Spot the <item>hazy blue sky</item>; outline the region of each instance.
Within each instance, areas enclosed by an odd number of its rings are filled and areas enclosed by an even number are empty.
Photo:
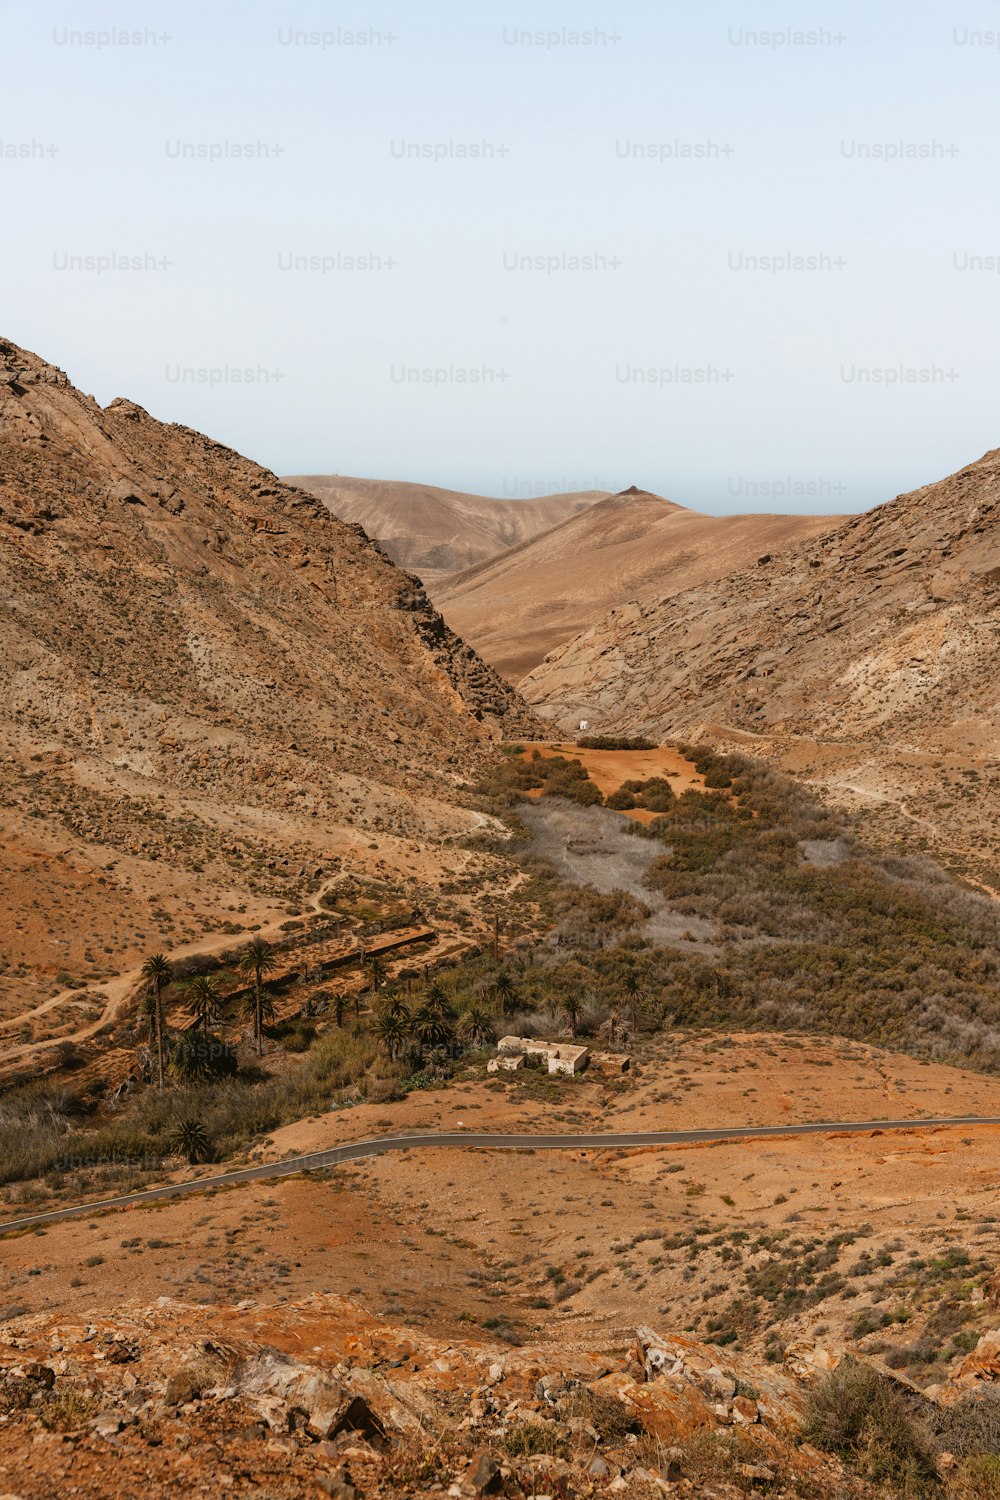
[[[834,7],[804,3],[502,3],[475,14],[467,0],[266,3],[262,0],[0,1],[0,190],[4,308],[0,331],[58,364],[102,402],[128,394],[157,416],[198,427],[276,469],[411,478],[503,495],[637,483],[706,509],[857,509],[952,471],[1000,442],[1000,238],[996,165],[1000,142],[1000,4],[995,0],[872,0]]]

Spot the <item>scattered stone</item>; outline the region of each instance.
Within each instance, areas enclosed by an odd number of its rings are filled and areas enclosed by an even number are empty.
[[[200,1395],[200,1386],[193,1378],[190,1372],[186,1370],[180,1370],[168,1378],[164,1394],[164,1400],[168,1405],[177,1406],[182,1406],[190,1402]]]
[[[748,1424],[756,1423],[759,1419],[759,1409],[756,1401],[750,1398],[738,1395],[733,1398],[732,1407],[733,1414],[737,1421]]]
[[[677,1447],[669,1447],[662,1455],[659,1470],[660,1478],[668,1482],[676,1483],[683,1477],[683,1450]]]
[[[487,1450],[477,1450],[472,1459],[470,1467],[463,1479],[461,1487],[463,1493],[472,1496],[497,1494],[501,1490],[503,1481],[500,1462]]]
[[[321,1491],[335,1500],[359,1500],[359,1492],[345,1466],[330,1475],[320,1477],[317,1482]]]
[[[743,1478],[754,1484],[771,1484],[775,1482],[776,1476],[773,1470],[764,1465],[748,1463],[737,1464],[737,1473]]]
[[[104,1410],[93,1418],[90,1425],[97,1435],[106,1438],[115,1436],[121,1431],[123,1424],[121,1414],[112,1410]]]

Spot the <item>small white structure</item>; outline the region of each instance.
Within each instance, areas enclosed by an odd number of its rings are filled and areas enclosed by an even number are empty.
[[[589,1056],[589,1048],[575,1044],[538,1041],[534,1039],[509,1036],[501,1039],[498,1044],[498,1057],[492,1061],[499,1065],[504,1058],[518,1058],[523,1066],[527,1057],[538,1056],[544,1061],[550,1074],[561,1073],[571,1075],[581,1072],[586,1066]]]
[[[592,1067],[605,1076],[618,1076],[631,1071],[631,1056],[626,1054],[594,1053],[590,1060]]]
[[[589,728],[589,720],[585,719],[580,719],[578,726],[578,732],[586,732]]]
[[[488,1061],[487,1068],[488,1073],[496,1073],[502,1071],[514,1071],[523,1070],[526,1056],[522,1053],[508,1055],[500,1054]]]

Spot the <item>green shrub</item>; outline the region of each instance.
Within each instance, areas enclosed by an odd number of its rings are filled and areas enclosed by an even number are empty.
[[[873,1482],[894,1484],[903,1495],[921,1495],[931,1492],[938,1484],[930,1437],[899,1390],[887,1378],[869,1366],[853,1359],[845,1359],[836,1369],[812,1388],[806,1399],[805,1436],[813,1443],[844,1458]]]
[[[611,751],[646,751],[656,749],[657,745],[654,741],[637,737],[616,737],[587,735],[578,739],[576,743],[578,748]]]
[[[1000,1457],[990,1454],[982,1454],[966,1459],[957,1470],[949,1487],[949,1496],[956,1500],[995,1500],[1000,1493]]]

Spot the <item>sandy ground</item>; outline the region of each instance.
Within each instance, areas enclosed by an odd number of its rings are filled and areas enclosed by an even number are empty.
[[[269,1307],[317,1290],[356,1296],[368,1307],[443,1333],[471,1322],[511,1329],[513,1336],[618,1346],[637,1321],[699,1328],[730,1305],[746,1270],[729,1261],[718,1236],[794,1235],[809,1244],[863,1229],[862,1239],[838,1252],[837,1266],[848,1273],[861,1251],[888,1252],[895,1276],[908,1256],[960,1246],[994,1266],[1000,1261],[1000,1224],[993,1213],[1000,1176],[1000,1129],[968,1129],[818,1136],[720,1146],[685,1146],[605,1153],[440,1152],[388,1156],[316,1176],[262,1184],[63,1225],[2,1242],[6,1308],[76,1310],[168,1294],[214,1305],[248,1298]],[[1000,1111],[1000,1081],[851,1044],[775,1036],[677,1036],[656,1040],[633,1080],[612,1086],[586,1074],[578,1079],[476,1080],[388,1105],[359,1106],[283,1128],[253,1159],[278,1157],[365,1136],[408,1129],[645,1129]],[[888,1294],[868,1278],[781,1321],[786,1338],[842,1329]],[[709,1247],[692,1275],[689,1241],[698,1229]]]
[[[603,796],[607,796],[629,780],[646,780],[654,776],[668,778],[677,796],[687,790],[705,791],[704,779],[692,763],[671,746],[660,746],[648,751],[601,751],[581,748],[571,742],[555,743],[533,742],[526,745],[521,758],[529,759],[536,750],[546,759],[559,755],[580,761]],[[659,814],[640,808],[616,814],[649,825]],[[532,801],[540,801],[544,791],[540,788],[527,791],[524,795]]]

